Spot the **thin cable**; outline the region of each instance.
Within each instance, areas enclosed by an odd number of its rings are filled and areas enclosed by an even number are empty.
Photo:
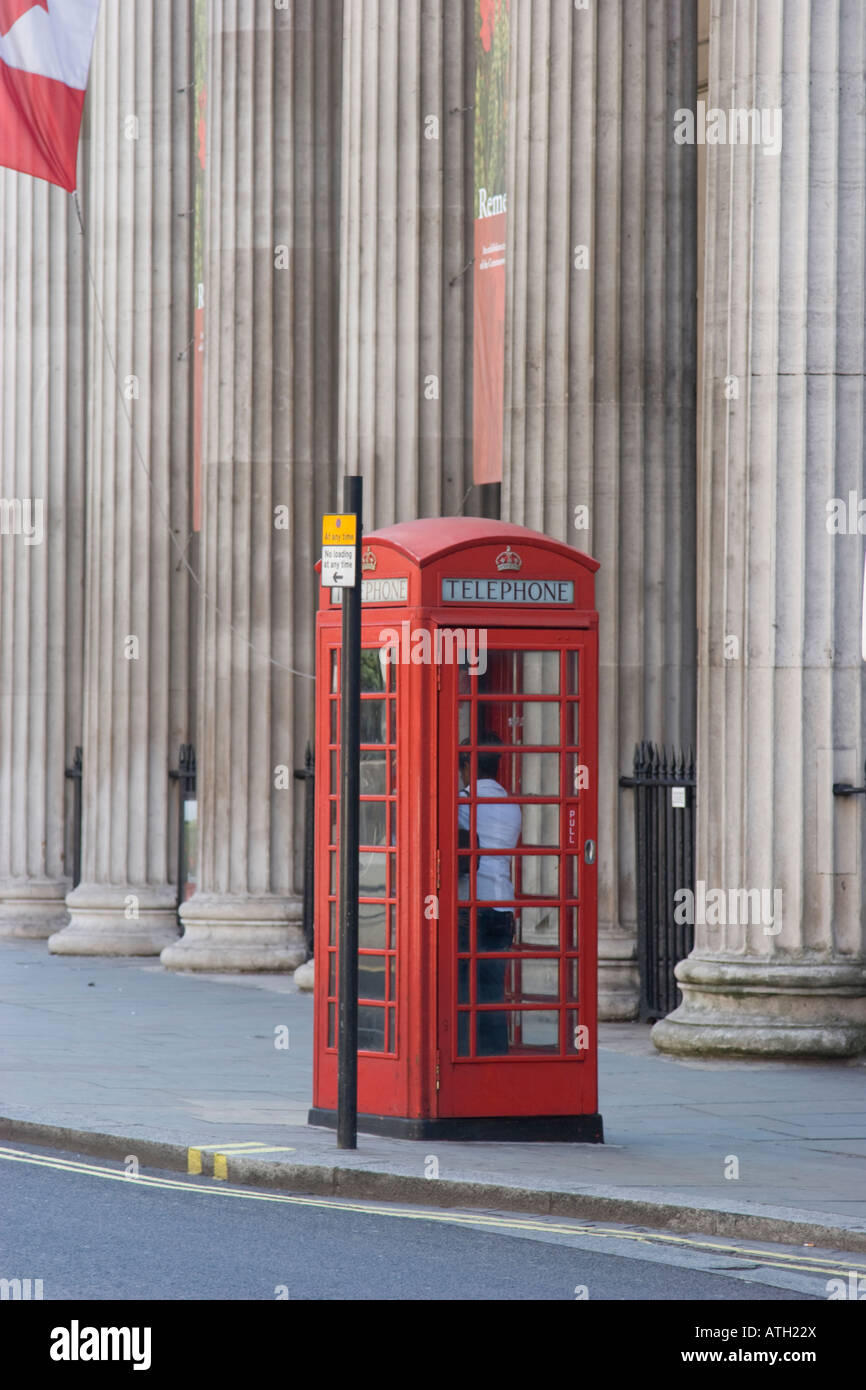
[[[282,663],[261,651],[235,627],[228,615],[221,609],[187,559],[186,552],[190,537],[182,548],[173,530],[139,446],[132,417],[121,389],[116,359],[108,335],[90,258],[89,246],[77,191],[72,195],[84,245],[89,279],[105,348],[114,376],[117,395],[127,421],[135,455],[147,479],[154,503],[165,524],[170,539],[178,554],[180,561],[204,599],[236,638],[248,647],[250,652],[277,668],[308,680],[315,680],[315,676]]]

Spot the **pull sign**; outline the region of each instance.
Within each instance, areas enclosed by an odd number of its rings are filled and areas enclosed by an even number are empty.
[[[577,808],[569,805],[567,817],[567,841],[569,847],[576,847],[578,843],[577,814]]]
[[[596,857],[596,841],[589,839],[585,841],[584,850],[584,855],[585,863],[589,865],[594,864]]]

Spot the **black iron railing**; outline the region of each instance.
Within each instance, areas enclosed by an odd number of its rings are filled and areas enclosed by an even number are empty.
[[[690,953],[694,938],[693,914],[687,907],[694,902],[694,818],[695,766],[691,748],[686,755],[645,741],[635,746],[633,776],[620,778],[620,786],[634,788],[638,946],[640,981],[640,1019],[646,1021],[663,1017],[678,1006],[681,997],[673,967]],[[690,889],[689,895],[676,896],[679,890]]]
[[[82,748],[78,745],[74,750],[72,766],[65,769],[65,777],[73,782],[73,803],[72,846],[73,860],[72,887],[76,887],[81,881],[82,814]]]
[[[169,777],[179,783],[177,855],[177,904],[178,910],[185,899],[189,870],[189,850],[186,817],[186,802],[196,797],[196,758],[194,744],[181,744],[179,751],[178,768],[169,770]]]

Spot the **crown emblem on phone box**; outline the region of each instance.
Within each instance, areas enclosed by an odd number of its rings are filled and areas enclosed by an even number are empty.
[[[363,553],[362,558],[362,570],[367,571],[375,570],[377,566],[377,559],[372,549],[368,547]]]
[[[516,571],[522,569],[522,560],[516,552],[508,545],[505,551],[501,552],[496,558],[496,567],[498,571]]]

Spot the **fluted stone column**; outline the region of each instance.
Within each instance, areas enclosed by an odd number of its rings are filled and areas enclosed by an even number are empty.
[[[534,527],[589,552],[601,562],[595,588],[600,615],[599,848],[599,1008],[602,1019],[631,1018],[637,1011],[635,853],[632,793],[619,790],[618,775],[631,772],[634,743],[643,738],[688,745],[695,737],[695,400],[696,151],[673,143],[673,112],[694,102],[696,83],[696,14],[694,0],[657,0],[587,7],[511,0],[512,51],[509,143],[503,518]]]
[[[99,305],[89,298],[89,407],[84,679],[82,883],[67,896],[71,924],[48,942],[52,951],[73,954],[155,954],[177,934],[175,906],[175,791],[167,774],[187,733],[188,649],[187,573],[178,559],[189,537],[189,443],[190,355],[182,356],[192,337],[189,92],[191,69],[191,2],[184,0],[106,0],[100,14],[90,84],[92,151],[84,215]]]
[[[268,0],[214,0],[210,7],[205,258],[205,394],[202,562],[205,590],[200,611],[198,772],[199,872],[197,893],[182,907],[183,939],[162,953],[162,963],[176,970],[291,970],[305,958],[298,890],[302,881],[303,793],[291,774],[300,766],[313,723],[314,618],[321,515],[338,503],[336,469],[340,38],[341,0],[299,0],[280,10]]]
[[[714,0],[711,11],[709,106],[727,111],[744,106],[782,114],[780,152],[752,144],[708,144],[706,301],[700,525],[697,894],[694,951],[677,969],[684,1002],[652,1034],[663,1051],[843,1055],[866,1047],[866,973],[863,937],[864,812],[861,798],[833,798],[833,781],[863,783],[864,707],[859,631],[863,544],[856,523],[856,499],[864,493],[864,370],[866,366],[866,224],[864,220],[866,11],[852,0],[789,4],[776,0]],[[702,882],[704,898],[721,893],[726,909],[697,912]],[[855,498],[853,531],[848,508],[849,491]],[[844,519],[832,499],[845,499]]]
[[[342,162],[339,459],[345,470],[365,477],[365,524],[369,529],[419,517],[478,512],[480,505],[472,489],[472,248],[474,92],[473,4],[455,0],[353,0],[345,8]]]
[[[72,881],[71,822],[65,811],[71,799],[64,771],[81,739],[82,586],[84,466],[84,263],[79,229],[70,195],[42,181],[0,169],[0,498],[0,819],[0,937],[47,937],[67,921],[65,898]]]

